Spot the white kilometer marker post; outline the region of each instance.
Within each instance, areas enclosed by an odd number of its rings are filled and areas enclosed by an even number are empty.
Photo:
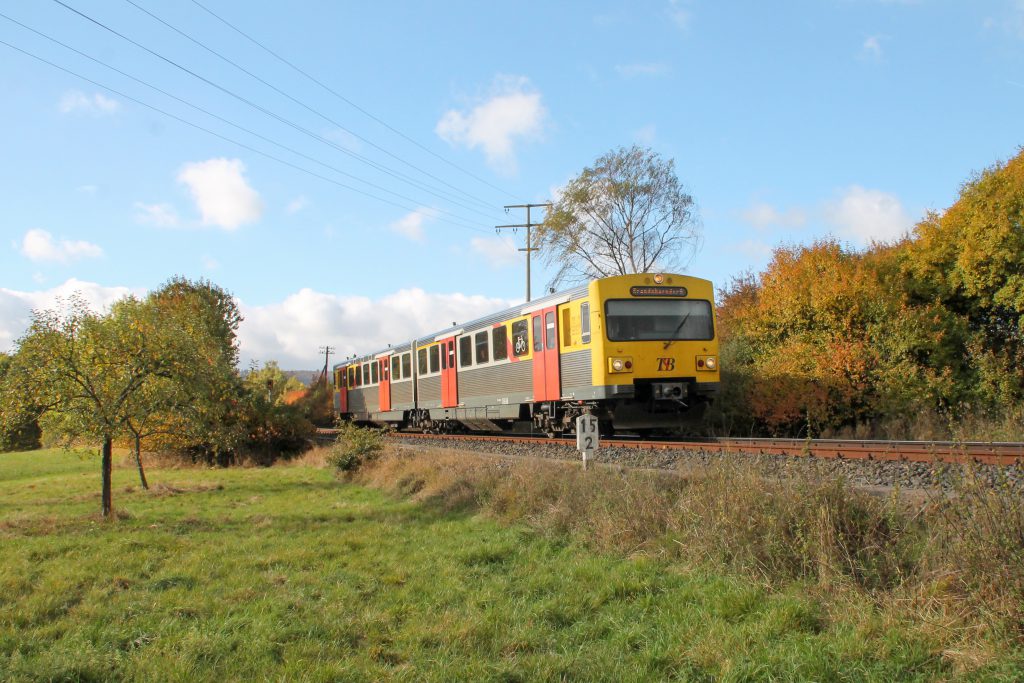
[[[590,458],[600,445],[599,438],[598,418],[590,414],[580,415],[576,420],[577,444],[577,449],[582,453],[583,465],[585,471],[588,467],[588,462]]]

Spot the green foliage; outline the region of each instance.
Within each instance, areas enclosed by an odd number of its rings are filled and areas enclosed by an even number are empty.
[[[173,381],[160,387],[167,393],[156,392],[156,409],[150,429],[153,445],[192,453],[210,463],[227,464],[233,451],[244,437],[243,389],[237,366],[237,329],[242,319],[235,300],[227,291],[208,281],[192,281],[176,276],[149,295],[146,300],[158,313],[160,318],[176,326],[190,342],[191,361]],[[142,404],[142,413],[148,406]]]
[[[285,396],[297,386],[301,388],[301,382],[285,376],[275,361],[269,361],[261,368],[252,368],[242,382],[243,395],[240,405],[240,412],[244,436],[238,447],[245,450],[244,455],[263,465],[268,465],[281,456],[293,455],[307,447],[314,432],[314,428],[303,405],[286,403]]]
[[[0,452],[32,449],[41,447],[41,430],[35,416],[40,412],[37,406],[20,406],[8,415],[0,411]],[[10,368],[13,358],[8,354],[0,352],[0,391],[4,391],[4,378]],[[0,398],[0,406],[5,402]]]
[[[590,279],[608,276],[682,267],[698,245],[700,232],[693,198],[685,192],[675,173],[673,161],[663,159],[651,149],[635,146],[608,152],[570,181],[548,211],[543,224],[537,231],[537,245],[546,261],[556,268],[555,282]]]
[[[384,446],[384,434],[386,430],[358,426],[346,420],[339,420],[337,426],[339,430],[336,443],[332,447],[327,461],[340,472],[351,473],[358,471],[361,467],[377,458]]]

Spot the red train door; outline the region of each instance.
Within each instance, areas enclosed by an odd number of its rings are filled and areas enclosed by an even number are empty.
[[[379,364],[380,379],[379,384],[379,409],[383,412],[391,410],[391,396],[390,385],[389,366],[390,360],[387,356],[386,358],[376,359]]]
[[[335,403],[335,407],[338,413],[344,414],[348,412],[347,397],[348,390],[347,387],[347,378],[348,368],[341,368],[340,371],[336,371]]]
[[[454,336],[440,341],[442,407],[447,408],[456,407],[458,403],[455,343]]]
[[[533,367],[534,401],[553,401],[560,399],[560,379],[556,306],[532,313]]]

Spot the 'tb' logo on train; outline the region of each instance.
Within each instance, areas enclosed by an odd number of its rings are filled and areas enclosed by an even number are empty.
[[[675,369],[675,358],[658,358],[658,372],[667,371],[671,371]]]

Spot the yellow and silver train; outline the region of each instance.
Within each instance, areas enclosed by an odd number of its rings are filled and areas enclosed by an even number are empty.
[[[696,417],[719,390],[720,374],[712,282],[679,274],[638,274],[605,278],[416,339],[405,341],[334,366],[336,413],[352,421],[431,431],[541,431],[553,436],[573,429],[576,417],[587,412],[597,416],[604,431],[677,432]]]

